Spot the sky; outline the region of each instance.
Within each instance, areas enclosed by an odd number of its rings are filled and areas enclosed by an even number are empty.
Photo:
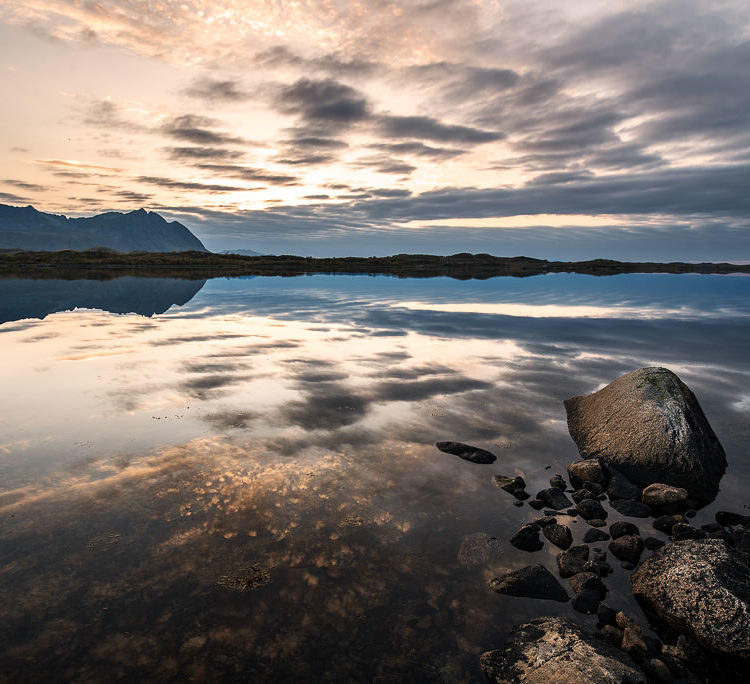
[[[236,249],[323,256],[474,252],[558,259],[611,258],[627,260],[750,261],[750,4],[745,0],[578,0],[569,3],[544,0],[299,0],[289,1],[1,0],[0,11],[0,202],[74,216],[145,208],[187,225],[211,250]]]

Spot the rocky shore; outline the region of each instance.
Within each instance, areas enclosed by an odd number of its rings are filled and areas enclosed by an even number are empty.
[[[517,627],[502,648],[482,654],[481,668],[489,682],[589,682],[593,683],[742,681],[750,665],[750,517],[726,510],[715,513],[715,522],[692,526],[696,511],[714,499],[727,464],[725,454],[694,394],[673,372],[663,368],[642,368],[622,376],[595,393],[566,400],[568,428],[583,458],[567,466],[567,479],[558,473],[549,479],[549,487],[531,495],[522,476],[495,474],[496,485],[513,497],[515,506],[528,506],[538,512],[510,536],[509,542],[522,553],[535,553],[549,544],[558,549],[555,569],[536,562],[493,579],[489,587],[501,595],[571,604],[569,617],[543,617]],[[642,622],[607,602],[607,577],[614,572],[613,563],[631,574],[631,589],[648,622]],[[474,446],[439,442],[438,448],[478,464],[493,463],[493,455]],[[576,544],[569,523],[575,518],[588,526],[581,543]],[[596,616],[596,631],[587,632],[585,615]],[[641,532],[648,523],[665,539]],[[633,520],[607,521],[611,514]]]

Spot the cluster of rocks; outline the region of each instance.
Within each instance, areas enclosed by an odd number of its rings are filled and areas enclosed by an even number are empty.
[[[522,626],[510,636],[505,649],[485,653],[481,660],[484,673],[492,682],[648,682],[699,681],[694,673],[705,673],[713,656],[750,659],[750,555],[750,517],[727,511],[717,512],[715,522],[693,527],[690,521],[713,496],[726,466],[725,454],[691,391],[668,369],[646,368],[623,376],[598,392],[566,401],[569,428],[583,458],[567,467],[568,484],[560,473],[532,498],[522,477],[496,475],[496,484],[514,497],[516,506],[530,505],[540,516],[522,525],[509,540],[514,547],[529,553],[540,551],[548,543],[557,548],[557,576],[539,562],[492,579],[491,588],[500,594],[567,602],[580,613],[597,615],[597,633],[589,636],[569,620],[544,617]],[[629,616],[602,603],[607,595],[606,577],[614,571],[607,558],[608,553],[627,571],[633,570],[632,589],[657,633],[638,624]],[[573,518],[589,525],[580,544],[575,544],[570,524]],[[670,538],[669,542],[641,532],[639,518]],[[621,516],[635,519],[608,524],[608,511],[602,502]]]

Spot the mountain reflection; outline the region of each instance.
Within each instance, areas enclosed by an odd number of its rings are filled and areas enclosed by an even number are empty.
[[[201,289],[206,281],[201,279],[196,281],[162,278],[145,278],[125,276],[107,281],[81,280],[0,279],[0,324],[28,318],[43,318],[52,313],[80,308],[98,309],[113,313],[135,313],[146,316],[163,313],[174,305],[182,306],[191,300]]]
[[[551,545],[532,557],[507,542],[521,523],[540,515],[495,487],[494,474],[522,475],[533,493],[578,455],[565,424],[564,398],[593,390],[634,367],[655,364],[671,367],[693,388],[727,453],[729,465],[716,503],[699,512],[694,524],[706,523],[717,509],[737,509],[745,494],[750,375],[750,279],[632,276],[618,281],[564,276],[510,283],[425,282],[319,276],[308,278],[209,281],[186,305],[149,318],[78,309],[0,326],[7,387],[0,409],[0,565],[4,614],[0,668],[15,680],[266,681],[478,681],[477,653],[498,645],[512,626],[537,615],[566,614],[570,606],[491,595],[487,582],[498,573],[534,562],[555,566]],[[477,466],[438,451],[433,443],[444,440],[468,441],[499,456],[493,466]],[[624,569],[610,577],[607,603],[637,615]],[[579,544],[586,524],[567,519]],[[595,317],[580,316],[580,305],[597,308]]]

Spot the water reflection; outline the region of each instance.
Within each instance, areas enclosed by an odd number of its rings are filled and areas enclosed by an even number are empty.
[[[405,281],[391,278],[329,277],[209,281],[190,302],[151,318],[80,310],[0,326],[7,392],[0,401],[0,590],[6,617],[0,628],[5,649],[0,665],[10,678],[28,681],[56,679],[423,681],[464,681],[478,678],[477,653],[497,645],[515,623],[541,614],[566,614],[570,606],[496,596],[487,581],[503,570],[539,561],[554,569],[554,550],[523,555],[506,541],[521,523],[538,515],[494,486],[494,474],[521,474],[534,492],[577,455],[566,429],[562,399],[597,388],[621,373],[649,363],[670,366],[694,389],[727,452],[729,465],[718,500],[695,519],[702,524],[716,508],[740,508],[748,467],[742,462],[749,433],[750,279],[713,276],[623,276],[605,279],[558,275],[519,281]],[[472,465],[434,449],[439,440],[458,440],[487,448],[499,457],[493,466]],[[607,603],[638,612],[625,592],[626,573],[616,570]],[[577,542],[588,526],[570,520]],[[496,536],[488,552],[480,541]]]

